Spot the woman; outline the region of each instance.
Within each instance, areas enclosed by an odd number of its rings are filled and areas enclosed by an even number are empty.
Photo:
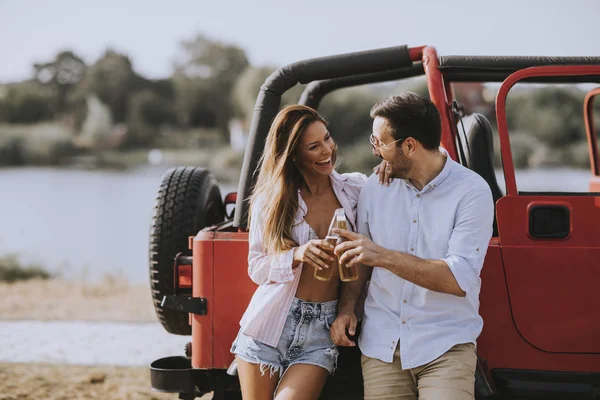
[[[357,173],[340,175],[334,169],[336,158],[336,146],[327,129],[327,124],[317,112],[307,106],[293,105],[282,109],[274,120],[267,138],[258,178],[251,200],[250,210],[249,275],[259,285],[240,323],[241,329],[231,349],[236,356],[243,399],[317,399],[328,377],[335,369],[338,352],[330,337],[329,330],[336,316],[340,280],[337,270],[329,281],[321,281],[314,278],[314,268],[327,268],[327,263],[332,259],[332,247],[323,242],[335,210],[342,207],[351,226],[355,229],[355,212],[359,194],[367,176]]]

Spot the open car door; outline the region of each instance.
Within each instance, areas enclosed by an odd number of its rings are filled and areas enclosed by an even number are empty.
[[[552,66],[527,68],[512,74],[503,82],[496,101],[497,118],[507,192],[497,203],[498,228],[512,316],[517,330],[524,340],[539,350],[556,353],[600,353],[600,303],[597,298],[600,281],[600,183],[598,179],[597,152],[595,135],[588,136],[590,147],[592,175],[592,192],[574,193],[552,192],[524,192],[517,189],[506,118],[506,101],[508,92],[517,82],[527,78],[568,77],[590,76],[590,82],[600,76],[600,66]]]

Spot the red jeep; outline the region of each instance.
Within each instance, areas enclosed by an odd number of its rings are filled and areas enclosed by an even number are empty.
[[[162,358],[151,363],[151,386],[158,391],[179,393],[181,399],[192,399],[214,390],[214,399],[240,398],[235,362],[229,350],[239,328],[239,320],[257,286],[247,276],[248,233],[247,226],[248,198],[270,123],[280,107],[282,93],[299,83],[308,84],[299,102],[317,109],[322,98],[335,89],[425,75],[430,97],[441,113],[443,130],[442,143],[452,158],[481,175],[489,183],[496,204],[496,218],[482,274],[481,309],[485,327],[478,340],[477,397],[600,399],[600,302],[597,290],[600,285],[600,174],[591,102],[600,89],[589,91],[583,107],[591,164],[589,192],[581,193],[518,191],[506,117],[506,101],[509,90],[518,82],[600,82],[600,57],[542,57],[438,56],[434,48],[401,46],[302,61],[281,68],[267,79],[258,95],[237,194],[228,194],[223,201],[213,174],[197,167],[171,169],[163,179],[157,199],[151,234],[150,273],[156,312],[167,332],[192,336],[183,356]],[[460,116],[453,92],[453,82],[502,82],[496,98],[496,117],[506,189],[499,189],[493,165],[493,141],[491,124],[482,114],[475,114],[468,132],[459,129]],[[321,398],[362,399],[362,384],[358,348],[341,348],[338,373],[329,379]],[[226,206],[235,204],[234,212],[226,213]]]

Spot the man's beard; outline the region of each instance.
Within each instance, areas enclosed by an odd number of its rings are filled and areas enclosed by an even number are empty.
[[[408,160],[404,155],[400,155],[392,162],[392,170],[391,177],[398,179],[407,179],[408,175],[412,168],[412,161]]]

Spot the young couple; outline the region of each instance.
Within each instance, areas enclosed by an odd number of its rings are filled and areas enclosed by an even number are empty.
[[[484,323],[478,313],[481,269],[492,232],[494,206],[489,186],[481,177],[452,160],[440,145],[441,133],[440,115],[432,102],[414,93],[406,93],[382,100],[372,108],[373,132],[369,138],[374,154],[384,160],[370,178],[358,173],[340,174],[335,171],[336,145],[324,119],[312,109],[298,105],[285,107],[276,117],[267,138],[257,183],[250,201],[249,275],[259,286],[240,322],[241,329],[231,348],[237,360],[243,399],[247,400],[268,399],[317,399],[329,374],[334,373],[338,352],[336,346],[356,346],[351,339],[362,314],[362,331],[358,344],[362,354],[362,369],[366,399],[474,399],[475,343]],[[314,268],[326,268],[334,250],[341,262],[359,268],[359,280],[341,283],[337,271],[329,282],[314,279]],[[324,241],[335,210],[343,208],[352,231],[337,230],[347,241],[333,248]]]

